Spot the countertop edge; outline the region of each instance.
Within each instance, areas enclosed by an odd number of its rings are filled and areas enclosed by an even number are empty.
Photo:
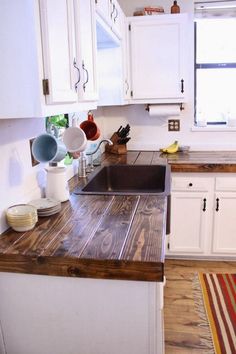
[[[26,256],[17,254],[13,255],[2,254],[0,258],[0,268],[1,272],[20,273],[35,275],[41,275],[69,277],[103,279],[142,281],[159,282],[163,282],[164,272],[164,263],[160,262],[150,262],[119,260],[80,259],[69,257],[31,256]]]

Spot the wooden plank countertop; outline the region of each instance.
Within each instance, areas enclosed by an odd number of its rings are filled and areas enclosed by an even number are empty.
[[[197,172],[195,173],[203,172],[236,172],[236,151],[191,151],[186,153],[166,154],[159,155],[167,158],[168,162],[171,166],[171,172]]]
[[[116,279],[150,281],[163,281],[164,271],[164,248],[166,221],[167,198],[162,196],[148,196],[76,195],[72,193],[68,202],[64,202],[60,213],[49,217],[41,217],[33,230],[23,233],[15,232],[10,229],[0,236],[0,271],[21,273],[106,279]],[[119,156],[103,154],[104,164],[110,163],[147,164],[160,162],[159,153],[147,152],[131,152],[126,155]],[[71,190],[80,183],[77,176],[70,181]]]
[[[39,218],[39,222],[33,230],[23,233],[14,232],[10,229],[0,236],[0,272],[11,272],[65,276],[152,281],[163,281],[164,267],[164,243],[166,216],[166,198],[154,196],[117,196],[79,195],[71,194],[69,202],[64,202],[60,213],[50,217]],[[236,152],[193,152],[168,155],[150,151],[142,152],[131,151],[124,155],[103,154],[103,164],[153,164],[170,162],[172,172],[236,172]],[[69,183],[72,191],[80,182],[76,175]]]

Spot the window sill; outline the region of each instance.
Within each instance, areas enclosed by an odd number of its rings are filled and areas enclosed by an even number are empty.
[[[234,127],[224,126],[226,127],[218,126],[208,126],[204,127],[192,126],[191,129],[192,132],[236,132],[236,126]]]

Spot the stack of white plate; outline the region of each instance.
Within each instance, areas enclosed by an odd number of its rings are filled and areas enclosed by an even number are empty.
[[[32,200],[32,201],[28,203],[33,206],[37,209],[37,212],[39,217],[50,216],[60,212],[61,208],[61,202],[57,200],[50,198],[39,198],[41,199]]]
[[[8,224],[16,231],[21,232],[27,231],[33,229],[35,225],[38,220],[37,210],[34,206],[25,204],[18,204],[20,205],[15,205],[8,208],[6,212],[6,216]]]

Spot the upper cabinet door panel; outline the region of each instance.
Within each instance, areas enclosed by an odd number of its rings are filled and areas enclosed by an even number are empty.
[[[163,15],[159,16],[131,21],[131,63],[132,81],[133,99],[162,99],[184,98],[184,41],[185,15]]]
[[[111,22],[111,9],[110,0],[95,0],[96,7],[96,11],[109,26]]]
[[[96,61],[97,57],[96,36],[95,9],[94,0],[75,0],[75,16],[76,42],[77,62],[79,67],[80,73],[80,80],[78,84],[78,93],[80,101],[94,101],[98,99],[97,84],[97,74]]]
[[[123,17],[121,16],[124,16],[123,12],[117,0],[111,0],[111,8],[110,13],[112,24],[111,26],[113,31],[117,36],[120,40],[122,37],[122,26],[124,25],[123,22]]]
[[[75,56],[74,29],[74,17],[73,0],[40,0],[40,9],[42,33],[43,51],[44,69],[45,79],[49,79],[49,93],[46,97],[47,104],[64,103],[77,102],[77,95],[75,89],[75,69],[73,65]]]

